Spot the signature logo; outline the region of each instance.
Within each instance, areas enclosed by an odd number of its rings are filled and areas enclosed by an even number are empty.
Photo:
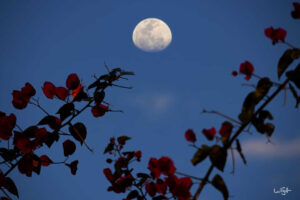
[[[274,187],[273,192],[276,194],[286,195],[287,193],[293,191],[291,190],[287,187],[281,187],[280,189],[276,191]]]

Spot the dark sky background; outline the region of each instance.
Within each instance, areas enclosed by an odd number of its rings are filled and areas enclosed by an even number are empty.
[[[218,129],[224,119],[217,116],[200,114],[203,108],[216,110],[236,118],[240,112],[243,100],[252,89],[241,85],[246,82],[242,76],[236,77],[231,76],[232,70],[237,70],[241,62],[248,60],[254,64],[256,74],[269,77],[277,82],[276,66],[279,58],[287,48],[284,44],[272,45],[270,40],[264,36],[264,29],[271,26],[284,28],[287,32],[286,40],[298,47],[300,46],[300,21],[291,18],[290,13],[293,8],[291,0],[254,0],[241,1],[233,0],[222,1],[206,0],[158,0],[146,1],[136,0],[116,1],[89,0],[91,1],[68,0],[34,1],[0,0],[0,110],[9,113],[15,113],[18,119],[17,123],[24,128],[39,121],[44,115],[41,111],[29,105],[24,111],[15,110],[11,104],[11,90],[22,88],[27,81],[34,85],[40,98],[40,102],[50,113],[55,113],[62,103],[57,100],[51,101],[45,98],[41,89],[44,81],[51,81],[56,85],[64,86],[66,77],[71,73],[77,73],[86,85],[93,81],[92,74],[105,74],[104,61],[112,68],[119,67],[137,73],[130,80],[121,84],[134,86],[132,90],[113,88],[107,90],[106,100],[112,104],[114,109],[123,109],[124,113],[109,113],[102,118],[94,118],[88,110],[76,120],[86,123],[88,130],[87,143],[96,151],[92,154],[83,146],[77,145],[77,150],[70,160],[79,159],[78,171],[76,176],[71,175],[69,169],[62,165],[55,165],[43,168],[40,176],[26,177],[15,170],[11,175],[18,187],[21,200],[61,200],[65,199],[80,200],[84,199],[95,200],[121,199],[126,196],[107,192],[108,182],[101,171],[108,166],[103,151],[110,137],[124,135],[133,137],[127,146],[128,150],[143,150],[142,162],[136,166],[137,171],[147,171],[147,164],[150,157],[168,156],[173,159],[178,170],[200,177],[204,175],[209,166],[208,160],[194,168],[190,162],[195,150],[190,147],[184,138],[184,132],[189,128],[195,129],[200,143],[208,143],[201,133],[202,129],[214,126]],[[287,102],[285,106],[283,92],[267,107],[274,115],[275,130],[272,140],[274,145],[264,143],[268,140],[253,129],[254,135],[243,133],[240,138],[248,163],[246,167],[236,153],[236,170],[234,175],[230,174],[232,167],[230,156],[223,175],[233,199],[285,199],[294,200],[300,198],[300,179],[299,166],[300,162],[299,111],[294,108],[295,101],[290,93],[287,94]],[[144,52],[135,47],[132,41],[132,32],[137,23],[148,17],[158,18],[168,23],[173,35],[173,40],[169,47],[163,51],[154,53]],[[50,150],[46,147],[37,151],[37,155],[48,154],[53,161],[64,161],[62,145],[59,141]],[[200,195],[200,200],[222,199],[222,195],[208,184]],[[288,187],[293,191],[284,196],[272,192],[281,187]],[[256,83],[257,79],[253,78],[248,83]]]

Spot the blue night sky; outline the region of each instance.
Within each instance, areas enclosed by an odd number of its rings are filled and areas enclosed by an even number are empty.
[[[13,90],[22,88],[28,80],[36,89],[41,103],[50,113],[55,113],[62,103],[58,100],[47,100],[40,89],[45,81],[50,81],[59,86],[64,86],[66,78],[70,73],[77,73],[87,86],[93,81],[92,74],[105,74],[104,61],[112,68],[119,67],[129,71],[134,71],[136,75],[119,84],[133,86],[132,90],[117,88],[108,88],[106,101],[110,102],[116,110],[122,109],[125,113],[108,113],[102,118],[94,118],[88,110],[76,120],[86,123],[88,131],[86,142],[95,150],[93,154],[77,143],[77,150],[70,160],[79,159],[77,175],[73,177],[67,167],[59,164],[43,168],[39,177],[35,174],[30,178],[20,174],[17,169],[10,175],[15,181],[19,190],[21,200],[63,200],[68,199],[77,200],[122,199],[126,195],[118,195],[107,191],[109,184],[102,172],[103,168],[110,167],[105,161],[107,157],[103,151],[110,137],[124,135],[132,137],[127,146],[127,150],[143,150],[142,162],[136,165],[137,172],[147,171],[147,164],[150,157],[168,156],[173,159],[178,171],[201,177],[205,174],[209,166],[208,160],[195,167],[189,162],[196,150],[188,146],[183,133],[190,127],[197,133],[198,142],[210,144],[201,133],[202,129],[214,126],[218,130],[223,120],[220,116],[200,114],[203,108],[216,110],[236,118],[240,112],[243,100],[253,88],[241,86],[245,82],[244,76],[232,77],[231,72],[238,69],[241,62],[248,60],[254,64],[256,74],[269,77],[277,82],[276,66],[279,58],[287,48],[284,44],[272,45],[272,41],[264,36],[264,29],[271,26],[284,28],[287,32],[286,40],[298,47],[300,46],[300,21],[291,18],[292,1],[256,0],[239,1],[233,0],[222,1],[210,0],[155,0],[149,1],[135,0],[117,1],[89,0],[53,0],[49,1],[19,0],[0,0],[0,110],[9,113],[16,113],[18,125],[24,128],[39,121],[45,115],[31,104],[24,110],[15,110],[11,103]],[[284,96],[282,92],[268,107],[274,117],[275,131],[271,139],[274,145],[266,144],[266,137],[252,130],[253,134],[242,133],[240,139],[248,163],[245,167],[237,153],[235,174],[231,175],[232,163],[230,155],[223,176],[227,184],[232,199],[250,200],[255,199],[299,199],[300,195],[300,135],[299,110],[295,109],[295,101],[290,93],[287,94],[287,102],[284,106]],[[134,46],[132,39],[132,32],[137,23],[148,17],[158,18],[166,22],[171,29],[173,38],[169,47],[163,51],[154,53],[144,52]],[[35,152],[39,155],[46,154],[54,161],[64,161],[62,140],[50,149],[46,147]],[[208,184],[199,199],[203,200],[222,199],[221,193]],[[288,187],[293,191],[284,196],[272,192],[281,187]],[[248,83],[253,84],[258,80],[253,77]]]

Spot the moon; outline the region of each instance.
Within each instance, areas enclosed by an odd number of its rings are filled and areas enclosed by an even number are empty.
[[[135,46],[144,51],[149,52],[156,52],[161,51],[167,48],[170,44],[172,39],[172,35],[171,31],[169,27],[166,23],[159,19],[155,18],[146,18],[138,23],[135,28],[132,35],[132,39]]]

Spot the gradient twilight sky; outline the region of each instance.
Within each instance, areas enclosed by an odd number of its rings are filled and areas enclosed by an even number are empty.
[[[209,166],[208,160],[194,168],[190,162],[195,150],[190,147],[184,138],[184,132],[189,128],[194,129],[201,143],[208,143],[201,133],[201,129],[215,126],[218,130],[223,120],[219,116],[199,114],[203,108],[214,109],[234,117],[239,114],[243,100],[252,88],[240,86],[245,82],[243,76],[235,77],[231,76],[232,70],[238,69],[240,63],[249,60],[255,67],[255,73],[262,76],[267,75],[277,82],[276,67],[279,58],[287,47],[281,43],[275,46],[264,35],[264,29],[270,26],[281,27],[288,31],[286,40],[298,47],[300,46],[300,21],[291,18],[290,13],[293,8],[291,0],[229,0],[225,1],[207,0],[153,0],[149,1],[139,0],[105,0],[53,0],[49,1],[19,0],[0,0],[0,110],[9,113],[15,113],[18,119],[17,123],[23,128],[39,121],[45,114],[31,106],[22,111],[13,109],[11,91],[20,88],[28,81],[35,86],[41,104],[48,108],[49,112],[55,113],[59,107],[59,101],[51,101],[45,98],[40,88],[45,81],[51,81],[57,85],[64,85],[66,77],[71,73],[77,73],[86,84],[91,83],[93,74],[105,74],[104,61],[112,68],[119,67],[137,74],[121,84],[134,86],[132,90],[113,88],[107,90],[106,100],[113,104],[113,109],[123,109],[124,113],[109,113],[102,118],[93,118],[88,110],[76,120],[86,123],[88,130],[87,143],[96,151],[92,154],[83,146],[77,145],[77,150],[70,160],[79,159],[77,175],[73,177],[67,167],[60,164],[43,168],[40,176],[34,174],[32,178],[21,175],[16,169],[11,175],[18,187],[21,200],[70,200],[115,200],[126,197],[107,192],[108,182],[101,171],[107,167],[103,151],[111,136],[127,135],[133,138],[127,145],[128,150],[143,150],[142,162],[135,169],[146,170],[149,157],[169,156],[173,159],[178,170],[200,177],[204,175]],[[299,111],[294,108],[295,101],[288,92],[286,105],[283,105],[284,97],[282,93],[267,107],[273,114],[276,127],[272,140],[275,145],[265,145],[266,138],[253,130],[253,136],[246,133],[240,137],[248,163],[246,167],[236,153],[236,170],[234,175],[230,174],[232,167],[230,156],[223,175],[232,198],[237,200],[270,199],[300,199],[300,135]],[[173,35],[173,41],[166,50],[154,53],[144,52],[135,47],[132,41],[132,32],[137,23],[148,17],[158,18],[168,23]],[[45,153],[57,162],[64,159],[61,143],[56,143],[53,148],[37,151],[38,156]],[[221,194],[209,185],[201,193],[200,200],[222,199]],[[287,186],[293,191],[284,196],[274,194],[272,190]],[[256,83],[257,79],[253,78],[248,83]]]

